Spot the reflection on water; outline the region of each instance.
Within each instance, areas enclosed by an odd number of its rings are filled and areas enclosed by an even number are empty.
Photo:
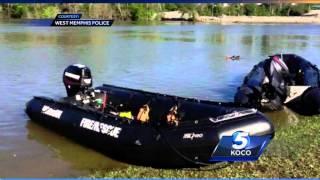
[[[51,35],[47,33],[43,33],[35,34],[33,30],[32,32],[31,30],[29,31],[23,32],[8,32],[2,33],[0,39],[2,42],[6,42],[14,44],[17,43],[17,44],[26,43],[28,44],[33,43],[38,45],[49,44],[63,44],[64,46],[73,45],[82,45],[90,43],[95,44],[99,44],[104,43],[98,35],[99,31],[95,32],[93,35],[91,31],[81,31],[82,33],[86,33],[89,35],[87,36],[82,36],[69,30],[70,31],[54,31],[52,32],[58,34],[55,36],[51,36]],[[38,27],[39,29],[42,27]]]
[[[73,168],[84,171],[89,172],[94,172],[94,170],[104,170],[108,169],[115,168],[125,167],[125,165],[119,162],[112,160],[101,154],[73,142],[62,136],[58,135],[51,131],[29,120],[26,127],[28,130],[28,134],[27,136],[29,140],[38,142],[42,144],[55,153],[55,156],[60,159],[69,162]]]
[[[190,42],[194,42],[195,40],[196,39],[184,37],[177,38],[175,37],[164,37],[160,35],[154,34],[147,34],[143,35],[135,34],[125,34],[127,35],[123,35],[122,38],[132,39],[135,38],[146,40],[155,41],[175,41]]]
[[[286,107],[284,107],[284,109],[280,111],[270,112],[266,113],[266,116],[272,120],[274,125],[276,129],[284,128],[289,126],[292,125],[296,125],[299,121],[299,117],[301,116],[297,114],[288,108]]]
[[[34,95],[43,95],[56,98],[66,95],[62,82],[62,73],[65,67],[73,63],[82,63],[88,65],[92,71],[95,85],[105,83],[175,95],[220,101],[232,101],[235,91],[254,64],[272,54],[281,52],[296,53],[308,59],[318,65],[320,34],[320,29],[318,25],[217,25],[195,24],[181,24],[176,22],[146,25],[136,24],[115,25],[108,28],[71,28],[37,27],[26,26],[22,23],[0,23],[0,49],[1,53],[0,64],[0,92],[1,96],[0,107],[0,168],[0,176],[35,176],[39,177],[56,176],[75,176],[87,174],[91,169],[106,169],[123,166],[91,150],[87,149],[30,122],[24,112],[25,103]],[[288,110],[266,114],[274,121],[277,128],[293,125],[299,121],[299,117]],[[240,61],[225,61],[226,55],[240,55]],[[29,164],[38,164],[36,169]]]

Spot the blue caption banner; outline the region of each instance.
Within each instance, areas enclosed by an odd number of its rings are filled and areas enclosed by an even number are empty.
[[[80,14],[57,14],[56,18],[53,20],[51,26],[110,26],[113,24],[113,20],[108,20],[90,19],[81,19],[82,15]]]
[[[54,19],[57,20],[72,19],[81,19],[82,15],[83,14],[57,14],[56,18]]]

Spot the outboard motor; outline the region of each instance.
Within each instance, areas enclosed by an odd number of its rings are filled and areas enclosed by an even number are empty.
[[[67,93],[68,97],[70,97],[74,96],[79,92],[83,92],[87,89],[92,86],[92,78],[90,69],[84,65],[80,64],[74,64],[69,66],[64,70],[63,77],[63,82],[65,86]]]

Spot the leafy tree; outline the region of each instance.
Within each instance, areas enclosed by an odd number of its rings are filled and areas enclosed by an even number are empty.
[[[172,3],[168,3],[167,5],[166,3],[164,7],[166,11],[174,11],[178,10],[178,6],[176,4]]]
[[[234,4],[231,5],[227,7],[226,7],[224,11],[226,15],[233,16],[240,15],[240,9],[239,7],[241,6]]]
[[[223,11],[223,6],[220,4],[218,4],[214,6],[212,10],[212,15],[215,16],[219,16],[223,15],[224,9]]]
[[[13,18],[21,18],[25,15],[26,15],[28,8],[27,10],[27,6],[18,4],[15,4],[11,7],[10,12],[10,16]]]
[[[270,15],[269,10],[267,5],[263,4],[264,5],[261,5],[256,8],[255,15],[260,16],[269,16]]]
[[[204,4],[206,5],[201,5],[197,6],[196,10],[200,16],[210,16],[212,15],[212,11],[213,5],[211,4]]]
[[[145,7],[148,5],[146,4],[130,4],[129,6],[129,10],[131,14],[131,20],[136,21],[147,21],[152,20],[153,16],[155,15],[155,11],[153,9]]]
[[[59,12],[59,8],[55,6],[50,5],[48,6],[43,8],[41,15],[43,18],[54,18]]]
[[[308,12],[309,10],[309,6],[304,4],[300,4],[298,5],[293,6],[292,5],[291,10],[289,14],[291,16],[300,16]]]
[[[256,6],[258,5],[252,4],[245,4],[244,7],[244,15],[249,16],[254,16],[256,12],[255,13],[256,9]]]

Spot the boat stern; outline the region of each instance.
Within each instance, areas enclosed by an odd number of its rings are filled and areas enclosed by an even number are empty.
[[[273,124],[271,122],[267,117],[258,111],[254,109],[250,109],[248,110],[240,111],[236,112],[235,111],[233,115],[229,114],[223,116],[225,117],[220,117],[220,126],[217,134],[219,141],[215,148],[213,152],[210,160],[211,162],[218,161],[253,161],[258,160],[262,153],[274,136],[275,133]]]

